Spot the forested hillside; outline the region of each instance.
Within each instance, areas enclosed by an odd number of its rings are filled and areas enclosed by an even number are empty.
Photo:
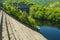
[[[39,4],[41,4],[47,6],[51,3],[58,2],[60,1],[60,0],[37,0],[39,1],[35,0],[31,0],[29,1],[35,2]]]
[[[50,5],[55,6],[59,6],[58,2],[60,2],[60,0],[37,0],[39,1],[35,0],[0,0],[0,3],[17,3],[24,2],[29,3],[27,2],[33,3],[31,2],[38,4],[40,4],[46,6],[52,6]]]
[[[56,24],[60,23],[60,7],[59,9],[60,5],[60,2],[57,2],[60,0],[48,0],[50,1],[46,0],[42,1],[44,0],[39,1],[41,0],[36,1],[38,0],[33,1],[35,0],[24,0],[26,1],[22,0],[11,0],[13,1],[9,0],[4,2],[7,4],[4,4],[3,6],[3,10],[5,10],[7,14],[8,13],[10,15],[11,15],[18,20],[25,24],[30,26],[31,27],[35,29],[38,27],[36,26],[41,24],[38,24],[38,21],[42,21],[40,20],[44,21],[48,21],[54,23],[58,23]],[[60,28],[60,26],[57,27]],[[28,9],[27,11],[25,10]],[[6,3],[8,2],[8,4]],[[31,3],[31,1],[32,1],[32,2]],[[37,2],[38,2],[38,3],[37,4]],[[12,4],[13,4],[13,5],[12,6]],[[27,12],[28,11],[30,12]]]

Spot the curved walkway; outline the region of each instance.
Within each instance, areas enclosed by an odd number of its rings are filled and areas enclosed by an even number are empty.
[[[4,12],[3,12],[1,13],[0,11],[1,16],[2,14],[3,13],[3,17],[2,26],[2,40],[48,40],[44,37],[39,33],[27,27],[13,18],[9,16],[9,15]],[[1,24],[1,23],[0,22],[0,24]]]

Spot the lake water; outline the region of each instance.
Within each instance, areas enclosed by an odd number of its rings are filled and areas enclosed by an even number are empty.
[[[56,28],[54,28],[47,26],[41,26],[39,31],[40,31],[41,34],[49,40],[60,40],[60,30]]]

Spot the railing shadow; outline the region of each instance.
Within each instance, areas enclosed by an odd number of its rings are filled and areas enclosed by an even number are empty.
[[[3,16],[3,11],[2,13],[1,19],[0,22],[1,20],[0,27],[0,40],[2,40],[2,28]]]

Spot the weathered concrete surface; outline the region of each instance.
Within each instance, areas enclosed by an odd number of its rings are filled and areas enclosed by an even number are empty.
[[[29,28],[17,21],[13,18],[8,15],[4,12],[3,13],[3,19],[2,32],[2,40],[48,40],[39,33]]]

